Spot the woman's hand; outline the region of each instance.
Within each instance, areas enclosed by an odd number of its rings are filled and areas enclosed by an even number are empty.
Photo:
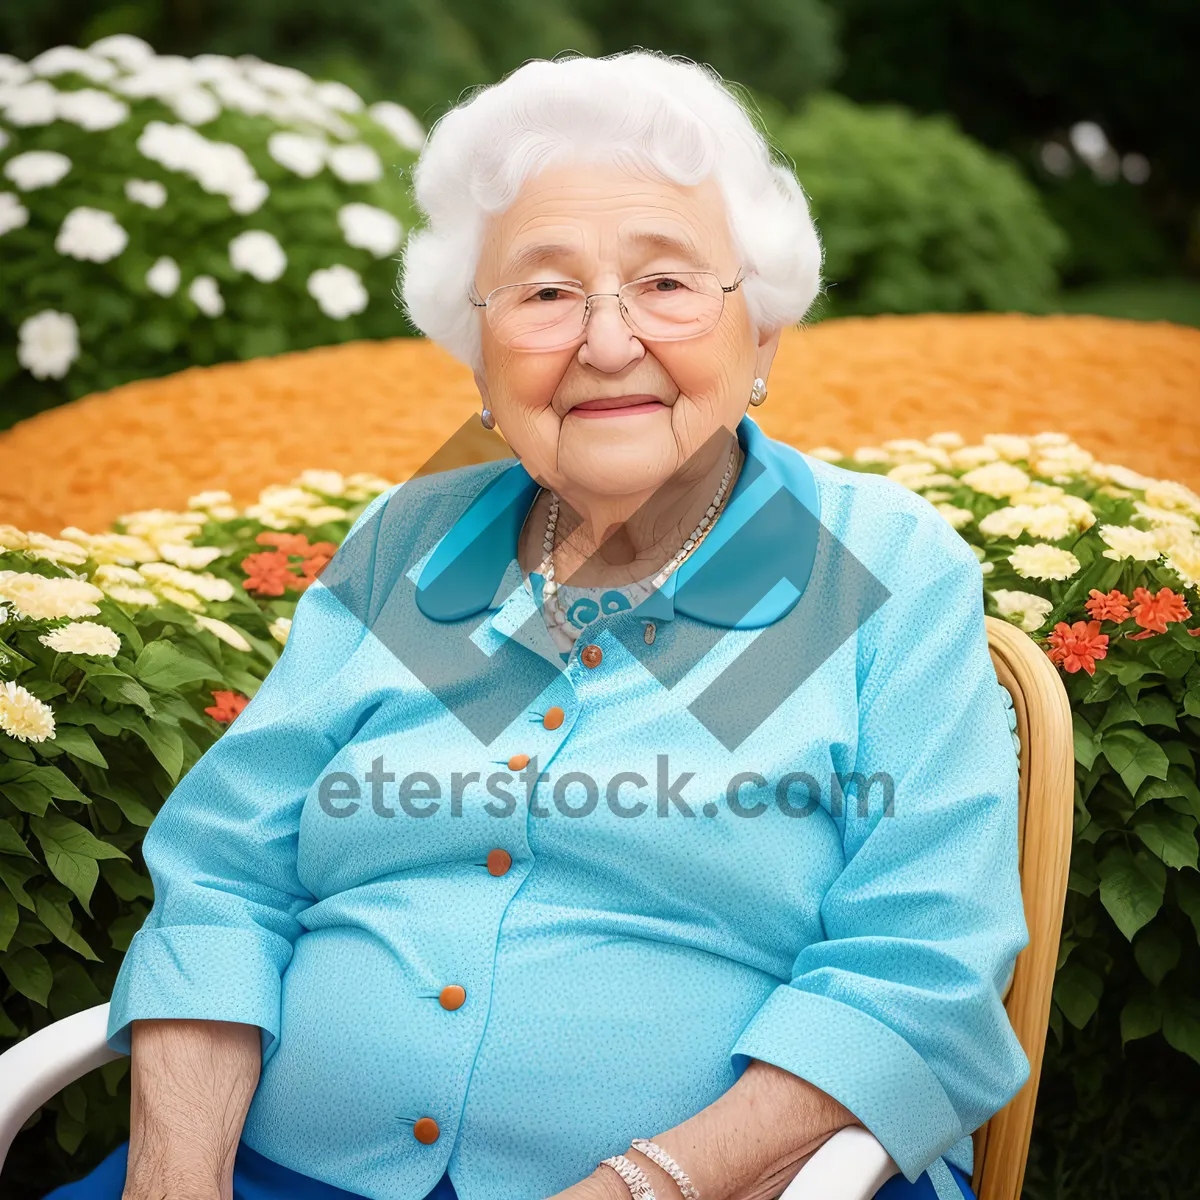
[[[607,1165],[599,1164],[589,1176],[553,1196],[548,1200],[630,1200],[630,1190],[619,1175]],[[652,1180],[658,1200],[679,1200],[679,1194],[672,1181],[670,1192],[663,1189],[656,1178]]]

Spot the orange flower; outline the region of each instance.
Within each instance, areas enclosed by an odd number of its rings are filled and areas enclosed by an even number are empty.
[[[212,692],[213,697],[216,702],[213,706],[205,707],[204,712],[220,723],[225,724],[232,722],[249,703],[249,698],[242,694],[227,690],[218,690]]]
[[[259,544],[272,546],[284,554],[305,557],[317,553],[332,555],[336,549],[335,543],[323,542],[310,545],[305,534],[297,534],[263,531],[256,536],[256,540]]]
[[[303,590],[308,582],[292,572],[286,553],[279,551],[252,553],[242,560],[241,567],[248,575],[243,582],[244,589],[258,595],[269,596],[282,596],[287,589]]]
[[[1167,587],[1160,588],[1156,596],[1144,587],[1137,587],[1133,594],[1133,616],[1136,623],[1142,627],[1142,632],[1126,635],[1133,640],[1140,640],[1166,631],[1167,623],[1186,620],[1191,615],[1183,596],[1177,594]]]
[[[1095,661],[1107,656],[1108,635],[1100,633],[1100,621],[1093,620],[1089,622],[1078,621],[1071,625],[1060,621],[1048,638],[1052,648],[1048,652],[1051,661],[1060,665],[1070,674],[1082,668],[1090,675],[1095,674]]]
[[[332,554],[317,553],[305,559],[301,567],[306,583],[311,583],[332,559]]]
[[[1128,619],[1130,614],[1129,598],[1116,588],[1106,594],[1093,587],[1084,606],[1091,618],[1101,621],[1108,620],[1119,623]]]

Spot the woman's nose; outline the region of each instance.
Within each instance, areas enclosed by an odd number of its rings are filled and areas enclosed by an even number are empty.
[[[624,319],[617,295],[596,295],[591,299],[585,326],[585,339],[579,351],[580,362],[608,373],[615,373],[644,356],[645,350]]]

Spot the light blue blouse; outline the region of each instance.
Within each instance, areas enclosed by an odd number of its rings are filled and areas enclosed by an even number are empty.
[[[747,416],[737,428],[747,461],[711,534],[657,594],[589,626],[564,664],[520,573],[514,550],[537,485],[513,459],[419,477],[372,500],[319,580],[302,596],[284,653],[252,701],[171,793],[143,841],[156,901],[125,957],[112,998],[108,1045],[127,1054],[133,1019],[199,1017],[261,1026],[264,1067],[242,1135],[251,1148],[295,1170],[378,1200],[421,1200],[447,1168],[460,1200],[541,1200],[587,1175],[601,1159],[681,1122],[723,1095],[753,1057],[792,1071],[839,1099],[880,1139],[910,1182],[944,1158],[970,1173],[972,1132],[1017,1094],[1030,1070],[1000,999],[1017,954],[1027,943],[1017,859],[1018,772],[1005,704],[986,647],[980,566],[970,548],[925,500],[885,477],[844,470],[766,437]]]

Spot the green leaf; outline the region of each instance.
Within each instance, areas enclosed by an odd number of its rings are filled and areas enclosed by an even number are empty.
[[[1139,810],[1133,822],[1133,830],[1147,848],[1168,866],[1176,868],[1197,868],[1198,847],[1195,834],[1196,823],[1195,819],[1155,805]]]
[[[36,766],[28,777],[45,788],[54,799],[89,804],[88,797],[56,766]]]
[[[105,881],[120,899],[129,902],[142,898],[153,900],[154,895],[152,882],[149,877],[141,874],[134,868],[131,862],[124,860],[106,861],[101,868],[101,873]]]
[[[13,862],[9,860],[0,860],[0,879],[18,904],[32,912],[35,908],[34,902],[23,887],[29,880],[42,874],[41,864],[35,860],[28,862]]]
[[[48,868],[56,878],[73,892],[91,917],[89,903],[98,875],[97,859],[128,857],[114,846],[98,839],[86,827],[55,811],[50,811],[43,817],[32,817],[29,822],[42,847]]]
[[[1138,788],[1146,777],[1166,778],[1169,761],[1166,754],[1160,746],[1139,729],[1117,728],[1106,733],[1101,745],[1102,752],[1109,763],[1121,776],[1131,796],[1136,795]]]
[[[124,784],[111,781],[96,789],[97,794],[111,801],[119,807],[125,818],[133,824],[145,828],[150,827],[155,814],[144,802],[138,793],[132,788]]]
[[[104,668],[98,669],[87,667],[88,684],[96,690],[106,699],[118,705],[132,705],[141,709],[147,716],[154,715],[154,706],[148,693],[137,680],[116,668]]]
[[[134,936],[140,929],[148,915],[146,911],[142,910],[123,915],[110,922],[108,932],[113,948],[122,952],[126,952]]]
[[[1140,699],[1137,705],[1138,720],[1144,725],[1162,725],[1178,730],[1176,717],[1177,707],[1169,696],[1160,691],[1156,691]]]
[[[1081,1030],[1096,1012],[1103,992],[1103,979],[1094,971],[1080,964],[1069,962],[1056,976],[1053,991],[1053,998],[1072,1025]]]
[[[75,930],[70,905],[70,894],[64,889],[48,884],[38,891],[36,899],[38,917],[50,932],[62,943],[83,957],[95,961],[101,961],[80,934]]]
[[[90,725],[104,736],[113,737],[120,735],[124,726],[111,715],[105,713],[97,707],[76,701],[56,707],[55,717],[60,731],[63,724],[75,726]]]
[[[1162,1029],[1165,1040],[1175,1049],[1200,1062],[1200,1000],[1188,995],[1172,995],[1164,1007]]]
[[[183,745],[182,738],[178,729],[161,721],[141,721],[134,729],[143,739],[172,782],[177,782],[183,763]]]
[[[54,741],[56,745],[74,757],[106,769],[109,765],[89,733],[81,725],[57,724]]]
[[[22,836],[9,820],[0,818],[0,853],[34,858],[33,854],[26,845]]]
[[[0,952],[6,951],[19,922],[19,913],[17,903],[10,894],[5,891],[0,891]]]
[[[1134,956],[1143,974],[1156,988],[1167,974],[1178,965],[1182,951],[1182,944],[1177,934],[1160,920],[1143,930],[1134,941]]]
[[[1198,942],[1200,942],[1200,878],[1193,874],[1180,874],[1175,877],[1176,902],[1181,910],[1191,921],[1195,930]]]
[[[1120,1020],[1122,1043],[1122,1048],[1130,1041],[1152,1035],[1160,1029],[1162,1024],[1162,1005],[1157,995],[1132,999],[1126,1003],[1121,1012]]]
[[[1099,742],[1094,731],[1084,717],[1078,712],[1074,712],[1072,716],[1073,722],[1075,758],[1086,769],[1090,770],[1099,752]]]
[[[1160,861],[1142,850],[1132,855],[1124,845],[1115,847],[1099,864],[1101,901],[1120,930],[1129,940],[1158,913],[1162,905],[1166,881],[1166,869]]]
[[[29,999],[46,1007],[53,978],[49,964],[40,952],[30,947],[26,947],[13,952],[0,955],[0,969],[15,989]]]
[[[208,680],[220,680],[220,670],[212,665],[184,653],[168,641],[160,640],[145,645],[134,666],[135,674],[146,686],[155,690],[172,691],[186,684]]]
[[[1169,767],[1166,778],[1162,780],[1149,778],[1139,788],[1135,801],[1137,808],[1152,800],[1180,797],[1185,798],[1193,815],[1200,819],[1200,789],[1185,769],[1172,763]]]
[[[56,1020],[88,1008],[104,1003],[107,998],[97,987],[82,962],[57,956],[53,965],[54,983],[51,991],[49,1008]]]

